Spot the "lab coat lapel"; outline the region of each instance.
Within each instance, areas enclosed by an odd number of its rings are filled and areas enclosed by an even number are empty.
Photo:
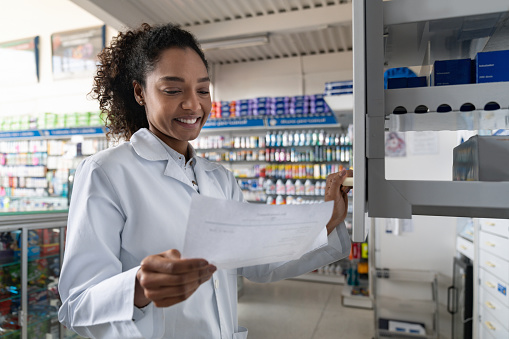
[[[171,157],[161,143],[151,132],[144,128],[135,132],[131,138],[131,143],[136,153],[143,158],[150,161],[167,161],[166,167],[163,173],[166,176],[171,177],[191,187],[192,187],[192,184],[183,171]]]
[[[194,169],[196,179],[198,183],[200,194],[210,197],[219,198],[223,199],[226,198],[224,193],[217,178],[216,171],[220,170],[220,165],[218,164],[211,163],[206,160],[196,156],[196,163]]]

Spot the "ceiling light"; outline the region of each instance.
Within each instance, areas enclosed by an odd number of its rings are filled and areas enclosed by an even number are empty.
[[[215,40],[201,41],[200,43],[202,50],[206,51],[218,49],[226,49],[246,47],[262,45],[269,43],[269,38],[268,34],[264,35],[246,37],[243,37],[227,39]]]

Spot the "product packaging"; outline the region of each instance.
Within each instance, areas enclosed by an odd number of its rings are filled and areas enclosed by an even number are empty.
[[[481,52],[477,54],[476,59],[476,83],[498,82],[509,81],[509,50],[502,50],[504,51],[499,51]]]
[[[468,84],[473,82],[472,67],[472,63],[471,59],[458,59],[454,60],[439,60],[435,61],[433,74],[434,76],[434,85],[437,86],[455,85],[462,84]]]
[[[453,180],[458,181],[509,181],[509,136],[482,136],[476,135],[453,149]]]

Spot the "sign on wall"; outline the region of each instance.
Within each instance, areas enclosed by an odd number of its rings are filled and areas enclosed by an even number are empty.
[[[105,26],[96,27],[71,31],[52,34],[51,38],[52,44],[52,57],[53,73],[54,79],[61,79],[83,77],[93,75],[96,69],[98,61],[97,55],[105,46]]]
[[[0,86],[26,85],[38,83],[39,77],[39,36],[31,38],[2,43],[0,45]]]

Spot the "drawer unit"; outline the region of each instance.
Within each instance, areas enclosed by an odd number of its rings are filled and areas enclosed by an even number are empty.
[[[487,333],[487,335],[481,337],[481,339],[488,338],[492,337],[495,339],[505,339],[509,338],[509,331],[506,330],[494,316],[491,312],[486,309],[485,307],[481,306],[479,312],[480,310],[480,323],[481,333]]]
[[[490,273],[501,279],[501,280],[506,282],[509,281],[509,262],[481,249],[480,251],[479,260],[479,264],[481,268],[483,268]]]
[[[480,288],[480,292],[479,299],[480,307],[486,308],[494,317],[505,329],[507,331],[509,331],[509,308],[505,305],[504,305],[502,301],[492,295],[484,288]]]
[[[492,233],[497,234],[501,236],[509,238],[509,220],[507,219],[479,219],[479,222],[481,230]]]
[[[509,284],[497,277],[496,277],[485,270],[480,268],[479,272],[480,276],[480,287],[486,291],[498,300],[504,305],[509,308],[509,304],[508,287]]]
[[[495,255],[505,260],[509,260],[509,239],[482,231],[479,231],[479,245],[480,249]]]
[[[456,250],[472,260],[474,260],[474,247],[473,243],[460,236],[457,236],[456,245]]]

